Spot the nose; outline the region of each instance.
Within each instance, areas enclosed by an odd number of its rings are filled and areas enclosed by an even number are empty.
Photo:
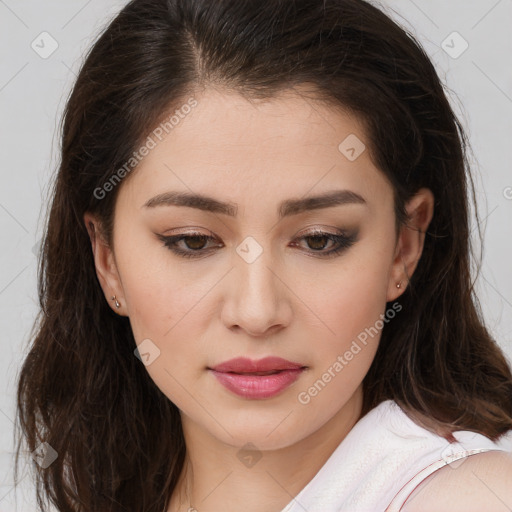
[[[229,284],[222,311],[222,319],[225,326],[232,330],[243,330],[252,337],[265,338],[281,330],[290,323],[292,312],[290,301],[290,292],[286,285],[279,269],[272,259],[269,251],[264,251],[256,260],[249,263],[236,254],[234,261],[235,269],[230,273]]]

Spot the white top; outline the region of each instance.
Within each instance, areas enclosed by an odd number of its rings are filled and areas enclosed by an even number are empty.
[[[378,405],[358,421],[314,477],[302,490],[281,512],[321,511],[326,512],[398,512],[415,488],[433,472],[448,464],[454,467],[463,463],[465,457],[478,453],[493,450],[512,452],[512,429],[494,442],[480,434],[469,431],[452,432],[458,442],[450,444],[446,439],[421,427],[411,420],[394,400],[387,400]]]

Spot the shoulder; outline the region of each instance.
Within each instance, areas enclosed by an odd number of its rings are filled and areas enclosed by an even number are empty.
[[[430,512],[434,509],[438,512],[480,512],[484,510],[488,512],[506,512],[512,510],[512,453],[500,451],[490,451],[469,456],[457,464],[448,465],[436,471],[420,484],[410,496],[402,508],[400,512]]]

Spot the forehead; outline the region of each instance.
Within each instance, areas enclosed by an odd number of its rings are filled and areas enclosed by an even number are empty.
[[[353,114],[291,91],[267,100],[249,100],[238,94],[209,89],[194,97],[198,104],[186,114],[179,116],[179,122],[160,139],[150,134],[156,144],[141,161],[126,184],[130,194],[140,206],[149,195],[177,189],[213,195],[225,200],[233,200],[237,196],[249,195],[255,201],[259,198],[302,196],[309,191],[320,193],[333,188],[348,188],[362,195],[386,197],[386,189],[391,189],[385,177],[373,164],[369,149],[370,143],[362,122]],[[169,113],[169,117],[177,110],[179,106]]]

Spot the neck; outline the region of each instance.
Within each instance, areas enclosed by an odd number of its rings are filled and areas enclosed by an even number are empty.
[[[316,474],[359,419],[362,409],[362,387],[359,387],[346,404],[327,422],[318,429],[294,444],[275,450],[251,450],[247,444],[245,447],[228,445],[215,438],[182,413],[182,423],[187,449],[186,460],[177,485],[173,492],[168,512],[231,512],[244,510],[244,512],[281,511],[307,484]]]

